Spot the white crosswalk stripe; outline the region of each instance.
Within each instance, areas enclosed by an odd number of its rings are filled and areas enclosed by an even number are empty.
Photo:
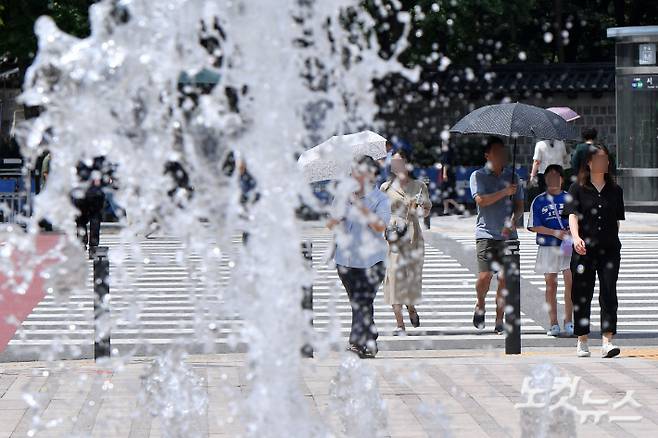
[[[145,260],[124,260],[125,273],[135,276],[135,280],[125,285],[119,283],[117,266],[112,266],[111,304],[113,321],[116,325],[112,331],[112,346],[122,352],[141,346],[138,354],[151,352],[146,346],[167,346],[181,339],[188,343],[191,351],[203,351],[192,345],[198,328],[194,312],[200,308],[211,313],[214,322],[211,351],[233,351],[242,324],[237,314],[229,312],[215,290],[208,290],[200,284],[198,265],[189,272],[188,266],[200,260],[199,256],[189,257],[187,265],[176,262],[183,247],[180,242],[165,236],[139,242]],[[479,332],[471,325],[475,298],[475,276],[453,258],[437,249],[427,246],[423,282],[423,303],[418,306],[422,326],[415,330],[407,323],[409,336],[392,337],[395,321],[391,308],[384,304],[381,289],[375,303],[375,317],[380,333],[381,348],[437,348],[446,337],[454,342],[500,343],[503,337],[493,333],[495,314],[494,291],[487,296],[486,330]],[[86,290],[72,295],[66,303],[59,303],[49,294],[24,322],[0,360],[34,358],[36,354],[50,349],[57,339],[58,357],[90,356],[94,334],[91,268]],[[340,320],[340,334],[346,339],[349,333],[351,316],[349,302],[335,272],[321,262],[329,241],[329,233],[322,229],[309,228],[304,237],[313,241],[313,262],[316,273],[314,284],[314,327],[320,332],[327,331],[333,314]],[[231,275],[230,254],[223,254],[216,276],[217,285],[227,285]],[[543,328],[523,315],[524,338],[545,337]],[[111,252],[120,250],[116,234],[103,234],[101,244],[109,246]],[[236,251],[240,244],[237,238],[232,244]]]
[[[652,261],[658,252],[658,234],[646,233],[623,233],[619,236],[622,243],[620,274],[617,287],[619,304],[618,313],[618,333],[658,333],[658,264]],[[519,232],[521,263],[521,275],[539,288],[538,293],[542,293],[545,284],[543,275],[535,273],[534,269],[536,257],[537,247],[534,234],[526,231]],[[600,321],[600,308],[598,302],[598,278],[592,304],[591,320],[593,325],[592,329],[598,330]],[[473,235],[463,235],[450,235],[465,246],[475,248],[475,241]],[[564,285],[560,277],[558,292],[558,301],[561,308],[564,303]]]

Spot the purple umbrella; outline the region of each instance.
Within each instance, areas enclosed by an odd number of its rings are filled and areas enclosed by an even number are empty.
[[[581,117],[581,116],[569,107],[552,107],[546,109],[558,115],[568,122],[571,122]]]

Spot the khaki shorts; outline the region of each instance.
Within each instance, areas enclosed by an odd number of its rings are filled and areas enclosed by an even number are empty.
[[[476,248],[478,267],[479,272],[502,272],[503,268],[505,248],[505,241],[501,240],[487,239],[476,239]]]

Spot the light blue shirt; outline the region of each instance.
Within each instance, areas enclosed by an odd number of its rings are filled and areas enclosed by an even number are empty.
[[[359,209],[350,204],[346,208],[343,221],[336,228],[336,250],[334,259],[336,264],[345,267],[366,269],[386,260],[387,250],[387,243],[382,233],[377,233],[368,226],[366,217]],[[391,215],[391,208],[388,196],[375,187],[361,199],[364,205],[385,224],[389,223]]]
[[[486,207],[477,206],[477,218],[476,231],[475,235],[476,239],[483,239],[506,240],[502,233],[507,220],[511,219],[513,211],[513,204],[508,196]],[[486,166],[472,173],[470,179],[470,188],[474,200],[477,195],[486,195],[494,193],[504,189],[510,185],[512,176],[512,172],[510,168],[505,168],[500,176],[495,175],[489,167]],[[515,181],[518,185],[517,191],[514,197],[514,201],[523,201],[524,197],[523,189],[519,183],[518,176],[515,175]],[[508,239],[518,239],[515,227],[513,229]]]

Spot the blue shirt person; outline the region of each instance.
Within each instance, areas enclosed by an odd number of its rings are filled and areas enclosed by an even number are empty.
[[[543,227],[553,230],[568,230],[568,219],[561,218],[569,195],[566,191],[561,191],[555,195],[545,192],[537,196],[532,202],[528,222],[528,228]],[[541,246],[560,246],[563,241],[554,235],[544,234],[537,232],[536,243]]]
[[[368,223],[368,215],[364,214],[363,207],[373,214],[384,224],[388,224],[391,216],[390,202],[387,196],[378,189],[373,187],[366,193],[354,196],[346,207],[340,227],[337,231],[335,261],[336,265],[353,268],[369,268],[378,263],[386,261],[387,245],[382,233],[371,228]]]
[[[568,220],[562,217],[571,198],[569,194],[562,190],[564,179],[564,171],[561,166],[553,164],[546,167],[544,174],[547,190],[532,201],[528,223],[528,229],[538,234],[536,239],[538,246],[537,255],[535,263],[535,273],[544,275],[546,287],[545,299],[550,325],[549,336],[559,336],[561,332],[557,311],[558,304],[557,300],[558,274],[562,274],[565,288],[564,297],[564,331],[569,336],[574,335],[573,310],[573,304],[571,299],[572,275],[570,268],[572,251],[569,236],[569,227]]]
[[[477,222],[475,231],[477,259],[479,273],[476,285],[477,300],[472,324],[479,329],[483,329],[485,325],[485,299],[494,273],[501,271],[505,249],[505,239],[517,239],[516,224],[518,218],[522,217],[524,193],[517,176],[505,167],[508,161],[508,153],[502,139],[493,137],[488,140],[484,152],[487,163],[483,168],[476,171],[470,176],[470,189],[477,206]],[[504,276],[498,275],[496,318],[494,332],[498,334],[504,333],[503,317],[505,299],[502,294],[505,287]]]
[[[346,290],[352,308],[352,322],[348,350],[362,357],[374,357],[378,351],[376,340],[378,335],[374,320],[374,300],[378,289],[384,278],[386,270],[385,265],[387,246],[384,236],[384,232],[390,220],[391,211],[390,202],[386,195],[374,187],[377,172],[379,167],[376,161],[370,157],[364,156],[356,161],[352,169],[354,191],[350,189],[349,200],[338,192],[335,200],[336,206],[342,210],[329,220],[327,226],[336,232],[336,242],[335,261],[339,277]]]
[[[524,193],[517,175],[514,175],[515,185],[510,184],[513,176],[511,168],[505,168],[498,174],[488,165],[471,173],[470,182],[470,188],[473,198],[488,196],[498,196],[487,203],[477,202],[476,239],[491,239],[498,240],[517,239],[516,227],[510,226],[510,222],[513,210],[511,197],[517,202],[524,202]]]

